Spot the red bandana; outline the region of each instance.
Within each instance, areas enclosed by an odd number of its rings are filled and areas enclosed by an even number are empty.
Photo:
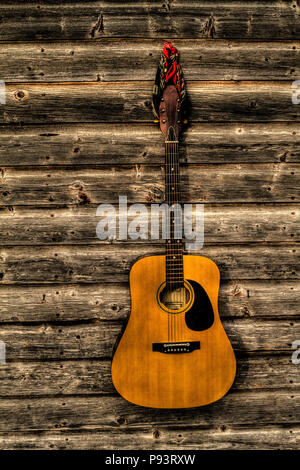
[[[174,84],[178,92],[178,93],[182,103],[185,98],[185,88],[183,75],[181,67],[179,63],[179,53],[177,49],[171,44],[173,43],[166,42],[164,46],[157,72],[156,78],[153,91],[153,105],[154,113],[158,118],[158,108],[161,97],[166,86],[171,83]]]

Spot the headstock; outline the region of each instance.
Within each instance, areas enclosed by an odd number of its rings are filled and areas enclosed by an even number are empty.
[[[178,137],[182,127],[181,112],[181,104],[179,96],[176,87],[173,85],[167,85],[163,93],[159,107],[160,128],[166,140],[171,139],[168,137],[171,131],[173,136],[172,140],[178,140]]]
[[[170,131],[172,136],[172,140],[177,140],[183,125],[187,121],[183,119],[185,108],[186,99],[185,84],[181,67],[179,64],[179,53],[175,47],[170,43],[166,42],[163,50],[157,71],[155,83],[153,89],[153,110],[154,114],[159,121],[161,130],[166,140],[170,139]]]

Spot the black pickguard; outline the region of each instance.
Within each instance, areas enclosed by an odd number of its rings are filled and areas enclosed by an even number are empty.
[[[209,298],[206,292],[202,286],[198,283],[192,280],[188,280],[194,291],[194,300],[193,304],[189,310],[185,314],[185,321],[188,328],[195,331],[200,331],[205,330],[211,327],[214,321],[214,314],[212,306]]]

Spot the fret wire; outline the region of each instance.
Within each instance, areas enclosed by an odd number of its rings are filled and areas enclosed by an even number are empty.
[[[178,260],[180,259],[176,260],[168,260],[173,262],[171,263],[175,266],[183,265],[182,264],[182,260]]]
[[[169,241],[166,241],[166,277],[167,283],[176,284],[181,284],[183,281],[183,245],[182,240],[178,244],[178,239],[174,238],[174,224],[180,218],[172,210],[167,222],[171,223]],[[165,180],[165,199],[170,207],[173,203],[180,203],[179,178],[178,146],[176,142],[169,143],[169,140],[166,144]]]
[[[182,266],[184,265],[179,265],[175,266],[175,265],[171,267],[169,267],[169,271],[172,272],[170,271],[178,272],[182,270]]]

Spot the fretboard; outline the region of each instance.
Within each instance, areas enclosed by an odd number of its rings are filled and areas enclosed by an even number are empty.
[[[176,238],[176,222],[175,218],[181,218],[180,212],[171,211],[169,224],[170,226],[170,236],[166,241],[166,285],[172,287],[178,287],[183,285],[183,245],[180,233],[180,238]],[[180,181],[178,147],[178,141],[174,140],[167,140],[165,143],[165,201],[169,208],[174,204],[180,204]]]

